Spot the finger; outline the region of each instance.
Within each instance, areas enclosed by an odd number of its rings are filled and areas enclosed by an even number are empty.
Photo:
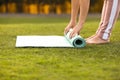
[[[64,32],[64,34],[67,34],[68,33],[68,29],[65,29]]]
[[[73,38],[74,32],[71,32],[69,36],[71,40]]]
[[[64,33],[65,34],[67,34],[69,32],[70,28],[65,28]]]
[[[76,36],[76,34],[80,34],[78,33],[77,33],[74,31],[73,30],[70,34],[70,39]]]
[[[76,35],[74,32],[71,36],[71,38],[75,37]]]
[[[67,31],[67,28],[65,28],[64,33],[68,32]]]

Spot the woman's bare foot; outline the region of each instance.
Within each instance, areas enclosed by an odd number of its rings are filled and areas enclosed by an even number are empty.
[[[97,35],[93,37],[86,40],[86,43],[89,44],[102,44],[109,43],[111,41],[109,39],[107,40],[102,39],[98,36]]]

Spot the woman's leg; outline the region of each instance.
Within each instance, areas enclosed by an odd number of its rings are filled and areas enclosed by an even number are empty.
[[[70,35],[70,38],[74,37],[77,33],[78,35],[81,29],[82,29],[83,25],[85,22],[88,12],[89,8],[90,0],[79,0],[80,8],[79,12],[80,10],[79,14],[80,12],[79,19],[77,24],[73,29],[73,30]]]
[[[65,29],[64,33],[70,32],[69,31],[70,29],[74,27],[75,27],[78,13],[80,5],[79,2],[81,0],[71,0],[71,7],[72,5],[71,14],[71,18],[69,23]]]
[[[105,12],[107,7],[106,8],[107,4],[106,5],[107,1],[105,0],[104,1],[104,3],[101,16],[101,20],[99,26],[103,25],[101,24],[103,24],[103,21],[105,16]],[[94,37],[96,35],[95,33],[94,35],[93,35],[90,37],[85,40],[87,40]],[[96,32],[100,29],[100,27],[99,27],[97,31],[95,32],[98,33]]]
[[[97,31],[95,36],[92,37],[87,39],[86,42],[89,44],[95,44],[108,43],[109,41],[110,36],[111,32],[116,20],[117,20],[120,10],[120,0],[105,0],[104,3],[102,15],[100,25]]]

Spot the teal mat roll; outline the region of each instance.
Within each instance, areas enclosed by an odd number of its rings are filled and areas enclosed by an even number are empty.
[[[79,35],[76,34],[76,36],[70,39],[70,36],[69,38],[71,31],[72,33],[72,29],[65,35],[66,39],[70,42],[69,43],[73,45],[74,47],[79,48],[85,47],[86,43],[84,39],[85,38],[83,38]]]

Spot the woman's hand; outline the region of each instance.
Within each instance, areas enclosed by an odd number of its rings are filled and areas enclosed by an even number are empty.
[[[74,28],[76,24],[75,22],[73,23],[74,22],[70,22],[67,26],[64,31],[64,34],[66,34],[70,31],[69,30]]]
[[[76,36],[77,33],[79,35],[81,27],[80,29],[80,27],[76,25],[73,29],[72,32],[71,32],[69,37],[72,38]]]

